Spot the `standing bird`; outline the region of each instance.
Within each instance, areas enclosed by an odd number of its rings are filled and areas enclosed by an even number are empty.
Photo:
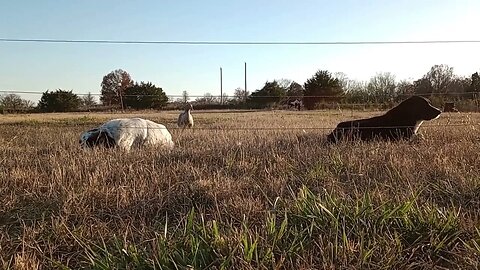
[[[185,110],[179,116],[177,122],[178,127],[180,127],[184,129],[187,127],[189,128],[193,127],[194,123],[193,117],[191,114],[191,110],[193,110],[193,106],[189,103],[187,103],[185,107]]]

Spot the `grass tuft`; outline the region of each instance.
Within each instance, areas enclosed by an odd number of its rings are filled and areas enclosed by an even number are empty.
[[[367,116],[372,113],[349,112],[348,116],[326,111],[307,112],[262,111],[222,113],[196,112],[196,129],[182,131],[173,129],[178,112],[120,114],[57,114],[22,116],[6,116],[0,120],[0,245],[0,267],[6,269],[324,269],[400,269],[423,268],[476,269],[480,268],[480,220],[478,215],[480,182],[479,135],[469,127],[441,127],[442,123],[461,122],[465,114],[445,114],[433,123],[436,127],[421,126],[426,140],[396,143],[381,142],[325,145],[325,129],[302,131],[302,127],[333,127],[338,121]],[[128,116],[140,116],[168,125],[178,147],[168,154],[158,149],[146,149],[125,154],[105,149],[85,151],[78,148],[78,134],[109,119]],[[299,129],[237,130],[251,126],[260,127],[294,127]],[[212,125],[224,130],[201,130]],[[480,115],[470,114],[472,121]]]

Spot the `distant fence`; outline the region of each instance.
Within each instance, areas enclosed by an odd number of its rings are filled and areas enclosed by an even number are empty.
[[[189,102],[194,105],[194,110],[228,110],[263,109],[296,110],[294,109],[306,110],[304,106],[297,107],[287,105],[294,100],[306,100],[310,98],[316,99],[316,105],[314,109],[327,110],[386,110],[394,106],[404,99],[410,96],[410,94],[399,94],[382,102],[376,100],[355,102],[348,95],[336,96],[252,96],[245,98],[228,99],[223,102],[219,101],[220,96],[209,96],[216,100],[208,102],[203,101],[201,102],[194,100]],[[454,104],[455,109],[461,112],[480,112],[480,95],[476,92],[464,92],[460,93],[442,93],[418,94],[427,98],[436,106],[440,108],[444,108],[445,104]],[[121,105],[115,105],[109,106],[103,105],[96,105],[92,106],[82,106],[75,109],[69,110],[69,112],[122,112]],[[15,113],[40,113],[42,112],[34,107],[26,108],[14,108],[6,106],[0,107],[0,113],[4,114]],[[185,103],[178,101],[168,102],[166,106],[150,109],[159,111],[170,110],[183,110]],[[0,94],[42,94],[37,92],[13,91],[7,91],[1,90]],[[181,97],[173,95],[168,97],[171,99]],[[127,108],[123,111],[136,111],[133,109]],[[76,95],[83,96],[89,94],[77,94]],[[189,96],[192,98],[205,96]],[[148,95],[135,95],[138,96],[150,96]],[[99,94],[93,94],[92,95],[99,96]]]

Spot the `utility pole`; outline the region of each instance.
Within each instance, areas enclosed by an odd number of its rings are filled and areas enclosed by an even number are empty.
[[[124,111],[124,105],[122,95],[120,92],[120,100],[122,112]]]
[[[245,93],[245,102],[247,98],[247,66],[246,62],[244,63],[245,67],[245,74],[244,72],[245,76],[245,85],[244,89]]]
[[[118,89],[117,91],[119,95],[121,106],[122,112],[124,112],[124,106],[123,99],[122,94],[123,96],[122,90],[122,86],[120,82],[118,84]]]
[[[220,104],[223,104],[223,82],[222,73],[222,69],[220,66]]]

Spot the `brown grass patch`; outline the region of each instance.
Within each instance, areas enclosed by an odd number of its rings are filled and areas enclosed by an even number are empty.
[[[49,269],[60,265],[73,268],[88,267],[98,269],[102,261],[115,268],[136,266],[133,254],[144,261],[146,270],[155,265],[167,266],[174,260],[177,265],[221,268],[222,263],[233,268],[328,268],[425,267],[474,268],[479,266],[480,242],[479,226],[480,190],[479,133],[472,124],[480,122],[480,114],[446,114],[422,127],[426,139],[413,143],[359,143],[330,146],[324,144],[325,136],[331,129],[307,129],[334,127],[338,121],[368,116],[369,112],[333,111],[298,112],[276,111],[215,113],[194,111],[196,128],[183,131],[174,128],[178,112],[119,114],[55,114],[0,117],[0,262],[6,267]],[[140,116],[165,124],[171,131],[178,147],[170,153],[149,149],[125,154],[115,151],[100,149],[85,151],[78,148],[78,137],[81,132],[111,118]],[[288,217],[283,237],[272,236],[280,230],[284,217]],[[193,239],[199,240],[196,256],[189,254]],[[162,257],[162,244],[174,257]],[[395,213],[395,219],[388,215],[390,210]],[[450,124],[465,124],[461,126],[442,126]],[[391,210],[403,205],[404,210]],[[159,239],[167,232],[165,240]]]

